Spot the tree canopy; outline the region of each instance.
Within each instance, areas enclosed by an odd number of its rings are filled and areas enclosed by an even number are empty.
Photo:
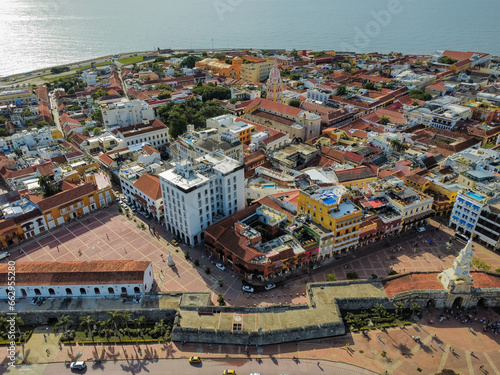
[[[177,104],[175,102],[171,101],[159,107],[157,111],[159,117],[169,128],[170,135],[174,138],[176,138],[186,132],[188,124],[192,124],[197,128],[204,128],[206,125],[206,119],[214,117],[228,113],[228,111],[221,107],[218,103],[210,101],[203,102],[193,98],[188,98],[185,102]]]
[[[231,93],[230,89],[226,87],[207,85],[203,85],[190,90],[194,93],[202,96],[202,100],[205,102],[213,99],[226,100],[231,98]]]
[[[409,92],[409,96],[410,98],[420,100],[427,101],[433,98],[432,97],[430,94],[426,93],[419,89],[414,89]]]
[[[295,107],[299,107],[301,103],[301,100],[297,99],[291,99],[289,103],[289,105]]]
[[[181,67],[194,68],[196,62],[201,60],[202,59],[194,55],[190,55],[183,59],[180,65]]]
[[[95,92],[91,94],[91,97],[95,100],[99,99],[104,96],[109,94],[109,93],[101,88],[99,88],[98,91]]]
[[[347,86],[345,85],[341,85],[338,87],[337,94],[340,96],[346,95],[347,93]]]
[[[386,124],[390,123],[390,118],[387,116],[382,116],[378,122],[383,125],[388,125]]]
[[[56,194],[60,192],[61,190],[50,178],[48,175],[43,175],[38,178],[39,185],[41,190],[44,197],[49,197]]]
[[[91,115],[92,120],[96,122],[101,124],[103,123],[103,119],[102,110],[100,109],[96,110],[94,110]]]
[[[443,56],[439,58],[438,62],[441,63],[451,65],[458,61],[447,56]]]
[[[167,99],[172,97],[171,93],[164,90],[163,90],[158,94],[157,98],[160,100]]]

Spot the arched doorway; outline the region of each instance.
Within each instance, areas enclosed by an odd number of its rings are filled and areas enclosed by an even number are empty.
[[[427,301],[427,308],[433,310],[431,309],[435,309],[436,303],[434,299],[432,299]]]
[[[22,297],[20,298],[25,298],[27,297],[27,293],[25,289],[23,288],[21,289]]]
[[[463,298],[462,297],[459,297],[455,298],[455,299],[453,303],[452,308],[460,308],[462,306],[463,302]]]
[[[479,308],[483,308],[487,307],[486,303],[486,299],[485,298],[481,298],[478,300],[477,307]]]

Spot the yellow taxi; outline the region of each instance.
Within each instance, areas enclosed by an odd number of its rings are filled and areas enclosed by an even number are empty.
[[[194,356],[189,358],[189,363],[201,363],[201,358],[198,356]]]
[[[179,244],[180,243],[176,240],[174,239],[171,241],[174,246],[178,246]]]
[[[236,374],[235,370],[231,369],[226,369],[223,373],[223,375],[236,375]]]

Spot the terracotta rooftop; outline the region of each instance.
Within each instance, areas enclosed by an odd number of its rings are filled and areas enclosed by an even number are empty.
[[[434,289],[436,290],[443,289],[443,286],[437,277],[438,273],[437,272],[433,273],[421,273],[405,275],[388,280],[384,280],[383,284],[385,291],[388,297],[391,298],[397,294],[413,290],[417,290]]]
[[[147,261],[121,260],[100,260],[98,261],[81,261],[59,262],[26,262],[16,263],[16,285],[19,286],[41,285],[45,286],[50,285],[70,285],[93,284],[115,284],[119,283],[134,284],[142,284],[144,277],[144,273],[151,262]],[[8,265],[5,262],[0,265],[0,275],[2,275],[0,285],[5,286],[7,282]]]
[[[45,212],[49,210],[71,202],[86,195],[93,193],[97,189],[91,184],[83,184],[73,189],[61,192],[49,197],[44,199],[37,204],[42,212]]]
[[[338,170],[334,172],[338,179],[340,184],[341,183],[376,177],[376,175],[370,168],[363,166],[360,167],[341,170]]]
[[[147,174],[142,174],[133,185],[137,189],[155,201],[161,199],[162,195],[159,177]]]

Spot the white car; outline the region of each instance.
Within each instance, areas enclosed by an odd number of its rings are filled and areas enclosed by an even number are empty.
[[[70,369],[78,370],[82,370],[86,368],[86,363],[83,361],[75,361],[77,362],[72,362],[70,365]]]
[[[246,285],[242,287],[242,290],[249,293],[253,293],[254,292],[254,288],[251,287],[247,285]]]
[[[225,270],[225,266],[223,264],[219,263],[217,263],[216,266],[217,268],[223,271]]]
[[[424,227],[420,227],[416,230],[419,232],[423,232],[426,231],[426,228]]]
[[[276,285],[274,284],[269,284],[265,286],[265,290],[270,290],[276,287]]]

